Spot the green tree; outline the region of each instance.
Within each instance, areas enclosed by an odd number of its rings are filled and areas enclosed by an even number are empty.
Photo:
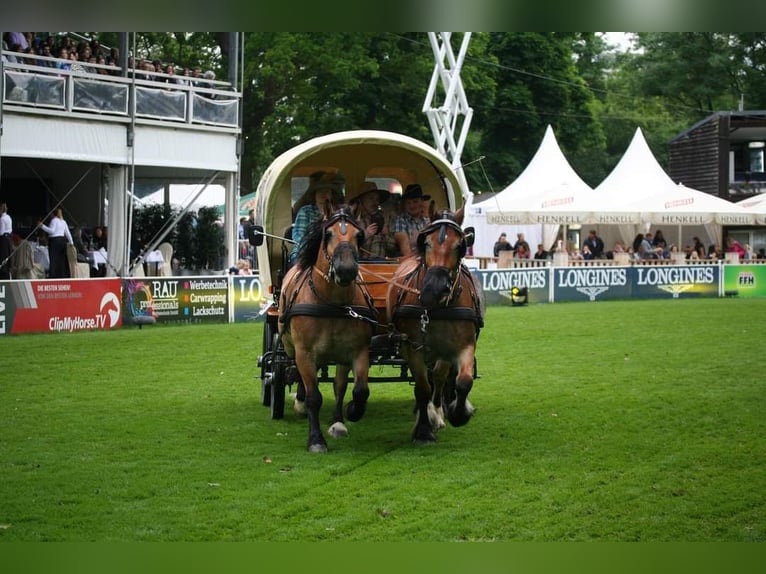
[[[486,162],[493,187],[504,187],[516,178],[526,166],[538,147],[546,126],[550,124],[553,128],[563,152],[574,168],[587,183],[593,185],[604,172],[600,162],[604,146],[604,136],[595,113],[595,97],[578,72],[573,55],[573,43],[577,36],[571,33],[492,33],[488,52],[499,62],[495,79],[497,86],[493,109],[485,114],[481,146],[483,150],[492,150]]]

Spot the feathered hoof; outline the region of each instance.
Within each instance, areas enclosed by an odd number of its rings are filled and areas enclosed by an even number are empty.
[[[340,438],[348,436],[348,430],[346,426],[341,422],[335,422],[330,426],[328,430],[328,434],[334,438]]]
[[[312,444],[308,446],[308,452],[311,453],[327,453],[328,449],[326,444]]]
[[[305,418],[307,415],[307,410],[304,402],[298,400],[295,393],[291,393],[291,397],[293,400],[293,409],[296,415],[299,417]]]
[[[455,427],[459,427],[467,424],[475,413],[475,409],[467,399],[463,409],[456,408],[456,402],[453,402],[448,409],[448,419],[451,425]]]

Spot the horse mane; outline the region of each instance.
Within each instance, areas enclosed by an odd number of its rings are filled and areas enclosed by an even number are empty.
[[[319,250],[324,239],[324,230],[327,223],[337,217],[345,216],[354,221],[356,220],[351,213],[351,208],[345,204],[337,206],[332,212],[326,214],[320,219],[316,220],[309,225],[298,252],[297,259],[297,265],[303,269],[308,268],[313,266],[318,258]]]
[[[301,244],[299,248],[297,259],[297,265],[301,268],[305,269],[313,266],[317,259],[323,237],[324,219],[318,219],[311,223],[308,228]]]

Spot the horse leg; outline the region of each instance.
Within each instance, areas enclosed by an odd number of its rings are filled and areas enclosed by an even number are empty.
[[[302,353],[296,353],[296,364],[304,384],[306,392],[305,407],[306,405],[309,430],[308,439],[308,452],[327,452],[327,444],[321,430],[319,420],[319,414],[323,400],[317,380],[316,365]]]
[[[431,382],[433,391],[432,396],[433,408],[429,410],[429,420],[434,433],[446,427],[445,420],[444,395],[443,394],[445,383],[450,372],[451,365],[448,361],[437,360],[432,372]]]
[[[344,423],[343,414],[343,404],[348,382],[348,376],[349,366],[337,364],[334,383],[335,404],[330,426],[328,432],[332,437],[337,438],[348,436],[348,431]]]
[[[475,410],[468,399],[468,395],[472,389],[473,381],[474,355],[475,349],[472,345],[463,350],[460,354],[458,362],[458,371],[455,383],[455,399],[447,406],[447,414],[450,424],[456,427],[464,425],[468,422],[473,415]]]
[[[367,402],[370,394],[368,382],[369,360],[369,352],[366,347],[363,352],[359,353],[354,361],[353,367],[354,373],[354,385],[352,393],[352,401],[346,406],[346,415],[349,420],[353,422],[357,422],[362,418],[366,411]]]
[[[428,380],[427,370],[421,355],[419,355],[419,361],[411,361],[408,357],[407,361],[412,371],[415,382],[414,392],[416,405],[416,417],[415,424],[412,435],[412,439],[415,444],[430,444],[435,442],[436,438],[432,429],[431,420],[434,412],[433,403],[431,399],[432,393],[431,385]]]

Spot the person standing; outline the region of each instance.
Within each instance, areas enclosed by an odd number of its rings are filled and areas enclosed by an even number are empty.
[[[588,247],[591,254],[591,259],[604,259],[604,242],[598,235],[596,229],[591,229],[584,243]]]
[[[10,258],[12,250],[12,243],[11,239],[12,231],[12,219],[8,213],[7,206],[4,202],[0,204],[0,280],[6,279],[10,279]]]
[[[512,251],[513,247],[507,240],[507,234],[504,232],[502,232],[493,247],[493,253],[494,257],[499,257],[500,251]]]
[[[50,265],[50,278],[66,278],[70,277],[67,256],[67,244],[73,244],[73,239],[68,226],[63,217],[63,212],[61,208],[57,208],[48,226],[41,222],[40,226],[48,235],[48,241]]]

